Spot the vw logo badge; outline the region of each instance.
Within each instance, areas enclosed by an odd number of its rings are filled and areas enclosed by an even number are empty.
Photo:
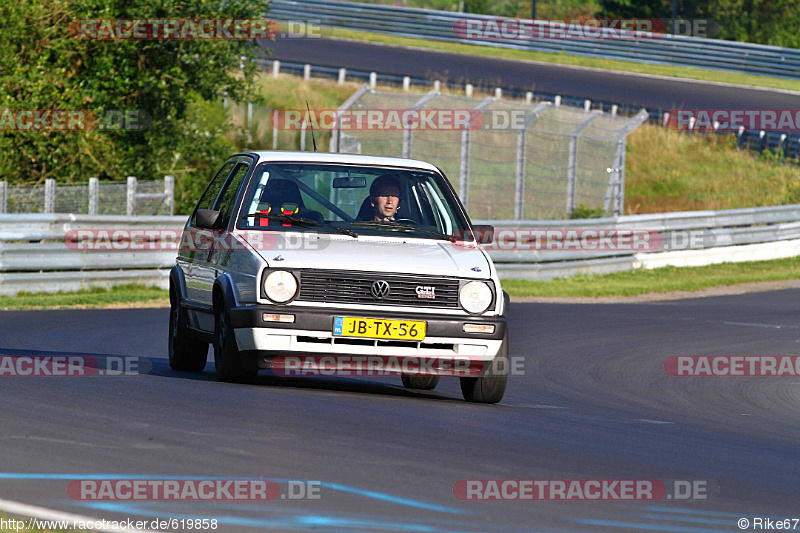
[[[390,285],[386,281],[382,280],[378,280],[372,283],[371,289],[371,293],[374,298],[379,300],[383,298],[388,294],[390,289]]]

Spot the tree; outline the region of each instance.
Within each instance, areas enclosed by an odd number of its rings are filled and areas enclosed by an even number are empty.
[[[0,114],[0,157],[0,179],[31,182],[50,178],[86,180],[90,175],[120,179],[130,174],[144,178],[160,178],[164,169],[182,170],[186,174],[211,162],[226,146],[214,135],[208,135],[186,116],[192,102],[198,99],[213,100],[224,94],[239,100],[250,95],[256,66],[247,60],[240,65],[240,57],[251,54],[255,40],[115,39],[96,40],[76,37],[76,22],[83,19],[262,19],[267,11],[267,0],[227,0],[223,2],[200,0],[18,0],[0,5],[0,14],[5,26],[0,36]],[[116,120],[110,129],[95,128],[88,131],[53,131],[8,129],[9,120],[18,110],[82,110],[103,117],[119,117],[119,112],[138,119],[138,129],[117,128]]]

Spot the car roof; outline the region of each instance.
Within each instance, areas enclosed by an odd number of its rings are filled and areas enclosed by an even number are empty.
[[[254,151],[248,153],[258,157],[258,162],[328,163],[339,164],[348,164],[395,167],[419,169],[434,171],[439,170],[434,165],[418,160],[389,157],[370,156],[355,154],[346,154],[322,152],[287,151]]]

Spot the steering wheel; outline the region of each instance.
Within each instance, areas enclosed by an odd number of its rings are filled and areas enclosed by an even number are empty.
[[[416,226],[419,225],[419,222],[415,220],[407,218],[396,218],[395,217],[394,222],[408,224]]]

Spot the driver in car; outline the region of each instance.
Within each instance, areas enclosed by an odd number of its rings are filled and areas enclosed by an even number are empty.
[[[370,187],[370,202],[373,209],[373,221],[394,221],[399,205],[401,188],[398,179],[391,175],[385,174],[374,180]]]

